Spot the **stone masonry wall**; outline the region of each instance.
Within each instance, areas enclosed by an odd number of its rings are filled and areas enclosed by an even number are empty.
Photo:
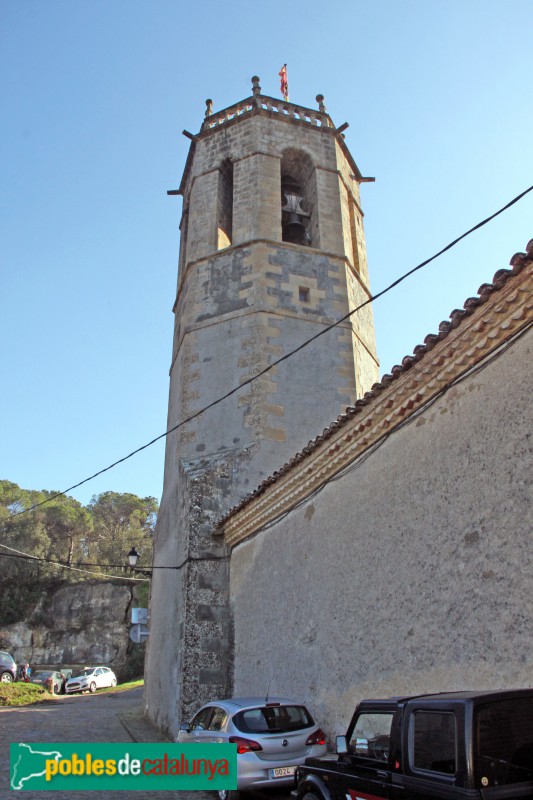
[[[433,691],[531,686],[533,670],[530,635],[533,612],[533,577],[531,483],[532,375],[533,335],[531,331],[464,379],[390,435],[374,452],[356,461],[350,469],[278,522],[233,548],[231,563],[231,605],[235,628],[235,693],[260,694],[270,682],[270,691],[307,702],[330,737],[344,730],[355,703],[366,697]]]

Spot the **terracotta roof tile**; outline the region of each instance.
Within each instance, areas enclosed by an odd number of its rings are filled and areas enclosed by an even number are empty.
[[[283,474],[293,466],[299,463],[322,443],[332,436],[335,432],[375,399],[380,393],[407,371],[438,343],[448,335],[452,329],[456,328],[494,293],[500,290],[510,278],[519,274],[533,259],[533,238],[526,245],[526,252],[515,253],[510,260],[511,269],[498,269],[494,275],[492,283],[483,283],[478,290],[478,297],[470,297],[465,301],[463,309],[454,309],[450,315],[450,320],[444,320],[439,325],[439,334],[427,334],[423,344],[416,345],[413,351],[414,355],[407,355],[402,360],[402,364],[393,366],[390,373],[385,375],[368,391],[342,414],[336,420],[299,452],[292,457],[289,462],[266,479],[251,493],[235,506],[218,522],[219,527],[230,517],[245,506],[249,500],[261,494]]]

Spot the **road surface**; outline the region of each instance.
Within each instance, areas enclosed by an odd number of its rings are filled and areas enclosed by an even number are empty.
[[[142,687],[130,691],[63,696],[44,704],[19,708],[0,708],[0,800],[10,800],[19,796],[23,800],[104,800],[215,800],[215,793],[196,791],[78,791],[74,793],[58,791],[25,791],[18,793],[9,788],[10,769],[9,760],[9,744],[21,742],[111,742],[162,741],[156,731],[147,723],[143,723],[140,713],[142,702]],[[257,800],[289,800],[289,791],[257,794]]]

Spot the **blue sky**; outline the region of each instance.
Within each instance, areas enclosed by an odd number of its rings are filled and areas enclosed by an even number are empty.
[[[218,110],[251,95],[251,75],[260,75],[263,93],[279,97],[279,68],[287,62],[291,101],[314,108],[320,92],[336,125],[349,121],[346,141],[363,175],[376,176],[376,183],[361,186],[372,289],[376,292],[533,184],[530,34],[533,20],[532,0],[404,0],[340,0],[331,6],[312,0],[304,4],[156,0],[5,0],[0,2],[1,200],[0,330],[4,379],[0,400],[1,437],[0,476],[28,488],[66,489],[165,431],[179,240],[180,198],[168,198],[165,190],[178,187],[189,145],[181,130],[198,131],[209,96]],[[533,191],[517,205],[375,304],[374,314],[381,370],[385,373],[502,267],[533,235]],[[164,449],[161,442],[72,493],[83,502],[107,489],[161,497]]]

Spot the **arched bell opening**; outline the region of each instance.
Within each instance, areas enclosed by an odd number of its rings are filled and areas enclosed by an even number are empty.
[[[281,164],[281,224],[283,241],[305,246],[316,246],[314,211],[316,196],[316,182],[314,166],[309,156],[301,151],[291,149],[284,152]]]
[[[219,171],[218,193],[217,204],[217,251],[231,246],[233,233],[233,164],[230,159],[225,159],[220,166]]]

